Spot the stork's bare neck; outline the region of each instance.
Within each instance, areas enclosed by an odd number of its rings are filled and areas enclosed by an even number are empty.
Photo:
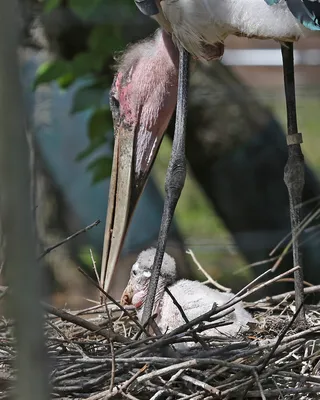
[[[120,116],[130,125],[136,125],[136,146],[137,150],[135,162],[135,172],[138,176],[142,170],[146,170],[153,161],[164,132],[167,127],[176,105],[178,72],[178,52],[170,37],[165,31],[160,30],[152,37],[131,47],[124,55],[119,66],[119,70],[116,85],[117,96],[120,106]]]
[[[228,35],[239,35],[249,37],[255,37],[265,39],[275,39],[285,41],[292,41],[297,40],[300,36],[307,35],[310,31],[307,29],[297,20],[288,7],[286,0],[280,0],[272,6],[264,0],[180,0],[176,1],[168,0],[162,0],[160,3],[160,16],[155,17],[161,25],[161,19],[165,18],[173,34],[183,45],[190,53],[200,58],[207,58],[203,51],[203,42],[212,45],[218,42],[223,42]]]
[[[170,102],[172,110],[175,106],[175,99],[177,90],[178,56],[178,52],[169,35],[165,31],[159,30],[153,36],[141,42],[131,46],[123,55],[119,63],[117,78],[115,84],[116,95],[120,104],[120,112],[126,120],[127,123],[139,123],[147,129],[152,129],[152,125],[156,122],[163,107],[168,108],[164,101],[173,98]]]

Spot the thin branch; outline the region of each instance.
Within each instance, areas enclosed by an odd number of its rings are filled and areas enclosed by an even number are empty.
[[[220,395],[220,391],[214,387],[208,384],[188,375],[182,375],[182,377],[181,378],[187,382],[189,382],[196,386],[198,386],[210,393],[218,396]]]
[[[191,256],[193,261],[196,265],[198,268],[207,279],[210,283],[219,289],[225,292],[231,292],[231,289],[224,286],[215,281],[205,270],[201,265],[195,256],[192,250],[190,249],[188,249],[185,253]]]
[[[136,325],[141,330],[147,334],[148,334],[146,330],[137,320],[133,318],[127,310],[118,302],[101,287],[99,283],[95,282],[79,265],[78,269],[98,290],[102,292],[101,293],[113,303]]]
[[[295,292],[294,291],[290,291],[281,294],[272,296],[268,296],[259,300],[253,302],[252,305],[257,305],[260,303],[277,303],[283,300],[283,299],[287,299],[291,298],[295,296]],[[311,294],[320,292],[320,285],[317,285],[305,288],[304,289],[304,294]]]
[[[120,343],[130,343],[131,340],[119,334],[113,332],[104,328],[101,328],[95,324],[80,317],[69,313],[67,311],[58,309],[53,306],[46,303],[42,302],[43,307],[47,312],[56,316],[62,319],[75,324],[84,328],[90,331],[100,335],[108,339],[112,339],[117,341]]]
[[[68,242],[81,234],[86,232],[96,226],[100,223],[100,220],[96,220],[96,221],[84,228],[78,231],[70,236],[66,238],[54,245],[49,247],[46,249],[44,251],[38,258],[39,261],[49,253],[55,249]]]
[[[178,309],[183,319],[184,319],[185,323],[189,323],[190,322],[185,313],[183,309],[171,292],[169,289],[170,288],[165,287],[165,290],[166,292],[170,297],[175,305]],[[206,343],[196,332],[192,332],[192,335],[195,341],[195,342],[199,342],[203,348],[204,349],[209,349],[209,347]]]

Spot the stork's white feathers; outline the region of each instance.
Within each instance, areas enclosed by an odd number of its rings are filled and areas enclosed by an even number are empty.
[[[157,315],[156,321],[160,329],[163,333],[168,332],[184,324],[185,322],[179,310],[169,295],[163,290],[167,286],[184,311],[188,319],[191,320],[211,310],[214,304],[218,306],[222,305],[234,298],[234,294],[230,293],[225,293],[212,289],[198,281],[193,281],[184,279],[176,281],[176,267],[174,259],[165,253],[163,262],[160,273],[160,277],[157,289],[154,310]],[[152,248],[141,253],[132,268],[129,282],[124,294],[131,293],[132,303],[137,306],[137,315],[141,321],[143,310],[143,303],[146,297],[148,287],[156,249]],[[233,323],[227,326],[205,330],[205,335],[214,336],[236,336],[239,332],[244,331],[247,327],[247,323],[254,321],[250,314],[244,309],[242,303],[240,302],[234,305],[235,311],[227,316],[226,320]]]
[[[280,0],[279,3],[272,6],[268,5],[264,0],[164,0],[160,2],[165,18],[169,21],[173,34],[191,54],[199,58],[205,58],[203,53],[201,43],[214,44],[220,41],[224,41],[227,36],[234,34],[250,37],[258,37],[264,39],[274,39],[286,41],[295,40],[302,36],[311,32],[302,26],[289,10],[285,0]]]

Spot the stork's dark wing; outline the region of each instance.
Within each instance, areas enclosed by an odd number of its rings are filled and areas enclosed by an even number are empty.
[[[286,0],[288,7],[292,13],[299,21],[302,24],[306,27],[311,30],[320,30],[320,0]],[[272,2],[274,0],[269,0],[268,3]]]
[[[265,2],[269,5],[273,5],[279,3],[280,0],[265,0]]]

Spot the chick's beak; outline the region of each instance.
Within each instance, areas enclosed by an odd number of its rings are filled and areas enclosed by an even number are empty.
[[[131,281],[129,281],[126,287],[123,292],[121,297],[120,304],[123,306],[127,305],[131,305],[132,304],[133,292],[133,288],[130,282]]]

